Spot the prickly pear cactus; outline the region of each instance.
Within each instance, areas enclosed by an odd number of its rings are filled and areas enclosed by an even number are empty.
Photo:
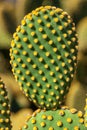
[[[13,36],[13,39],[11,43],[10,55],[11,59],[12,70],[15,77],[21,87],[20,87],[24,92],[26,96],[30,99],[40,108],[50,109],[59,107],[62,104],[65,97],[65,94],[67,94],[71,81],[72,81],[77,59],[77,35],[75,30],[75,26],[72,20],[68,14],[61,9],[54,7],[50,6],[46,6],[44,7],[40,7],[25,16],[21,23],[16,30],[16,31]]]
[[[48,110],[50,111],[37,110],[33,115],[28,117],[25,125],[23,125],[25,126],[19,129],[20,130],[85,130],[87,129],[84,125],[84,120],[83,115],[81,111],[77,111],[76,109],[70,109],[70,110],[66,107],[64,107],[60,110],[54,110],[56,111]]]
[[[11,126],[10,115],[10,109],[8,101],[7,93],[5,89],[5,87],[0,77],[0,130],[11,130]]]

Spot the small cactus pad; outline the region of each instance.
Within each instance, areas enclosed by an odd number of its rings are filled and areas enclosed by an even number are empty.
[[[51,6],[41,6],[27,15],[26,15],[17,29],[13,36],[13,39],[11,43],[10,55],[13,74],[14,74],[16,79],[19,83],[22,89],[28,98],[30,98],[34,103],[38,105],[39,108],[44,108],[48,109],[55,108],[59,107],[62,103],[64,99],[65,95],[68,91],[70,84],[72,80],[75,69],[77,58],[77,45],[78,47],[77,39],[77,35],[75,30],[75,26],[71,19],[69,15],[61,9]]]
[[[11,130],[11,126],[10,115],[10,109],[8,101],[9,102],[8,100],[7,93],[5,89],[5,87],[0,77],[0,130]]]
[[[18,130],[85,130],[87,129],[84,125],[84,120],[83,115],[81,111],[78,111],[75,109],[74,108],[69,110],[68,108],[64,107],[62,109],[58,110],[50,110],[46,111],[44,110],[40,110],[38,109],[30,118],[30,116],[28,117],[25,125],[21,128]]]

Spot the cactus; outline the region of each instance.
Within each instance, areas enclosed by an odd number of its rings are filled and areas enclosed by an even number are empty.
[[[36,104],[39,108],[50,109],[60,107],[60,106],[63,102],[66,93],[68,92],[70,84],[73,78],[74,73],[77,60],[77,49],[78,45],[77,40],[77,35],[75,29],[74,22],[73,24],[72,20],[68,14],[61,9],[55,7],[47,6],[43,7],[38,8],[27,15],[26,15],[22,21],[21,25],[16,29],[16,33],[14,33],[12,42],[11,43],[10,55],[11,59],[12,70],[14,75],[20,86],[21,90],[23,90],[26,96]]]
[[[11,126],[10,115],[10,108],[8,98],[7,96],[7,92],[4,84],[1,79],[0,77],[0,130],[11,130]]]
[[[59,110],[48,110],[50,111],[42,110],[39,109],[35,112],[34,112],[32,116],[28,116],[26,123],[23,127],[18,130],[85,130],[87,129],[84,124],[84,117],[82,112],[81,111],[77,111],[77,110],[73,108],[71,109],[66,108],[68,107],[63,107]]]

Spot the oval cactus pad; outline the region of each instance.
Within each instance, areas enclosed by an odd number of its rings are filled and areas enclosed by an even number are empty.
[[[20,87],[24,92],[26,96],[36,104],[40,108],[50,109],[59,107],[62,104],[66,94],[67,94],[69,87],[73,78],[74,73],[77,60],[77,49],[78,45],[77,40],[77,35],[75,30],[75,26],[72,20],[68,14],[61,9],[59,8],[48,6],[44,6],[46,7],[40,7],[25,16],[21,23],[17,28],[15,33],[14,33],[12,42],[11,43],[10,55],[11,59],[12,70],[15,77],[21,87]]]
[[[74,109],[70,109],[70,110],[64,107],[65,108],[63,108],[59,110],[54,111],[52,110],[45,111],[37,110],[30,118],[30,116],[28,117],[25,125],[21,128],[18,130],[85,130],[87,129],[84,125],[84,120],[83,115],[81,111],[77,111],[77,110],[73,108]]]

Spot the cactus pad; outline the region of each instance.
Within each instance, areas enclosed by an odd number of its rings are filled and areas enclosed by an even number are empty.
[[[25,125],[21,128],[19,129],[22,130],[85,130],[87,129],[84,125],[84,120],[83,115],[81,111],[78,111],[75,109],[74,108],[69,110],[68,108],[64,107],[62,109],[54,111],[50,110],[46,111],[40,110],[38,109],[33,115],[28,117]]]
[[[10,115],[10,110],[8,100],[7,93],[5,89],[5,87],[0,77],[0,130],[11,130],[11,126]]]
[[[64,99],[65,95],[68,91],[71,81],[72,81],[77,59],[77,35],[75,30],[75,26],[72,20],[68,14],[61,9],[54,7],[48,6],[44,6],[46,7],[40,7],[25,16],[21,23],[18,27],[16,31],[13,36],[13,39],[11,43],[10,55],[11,59],[12,70],[15,77],[24,92],[28,98],[32,100],[35,104],[37,104],[39,108],[44,108],[48,109],[55,108],[59,107],[62,103]]]

